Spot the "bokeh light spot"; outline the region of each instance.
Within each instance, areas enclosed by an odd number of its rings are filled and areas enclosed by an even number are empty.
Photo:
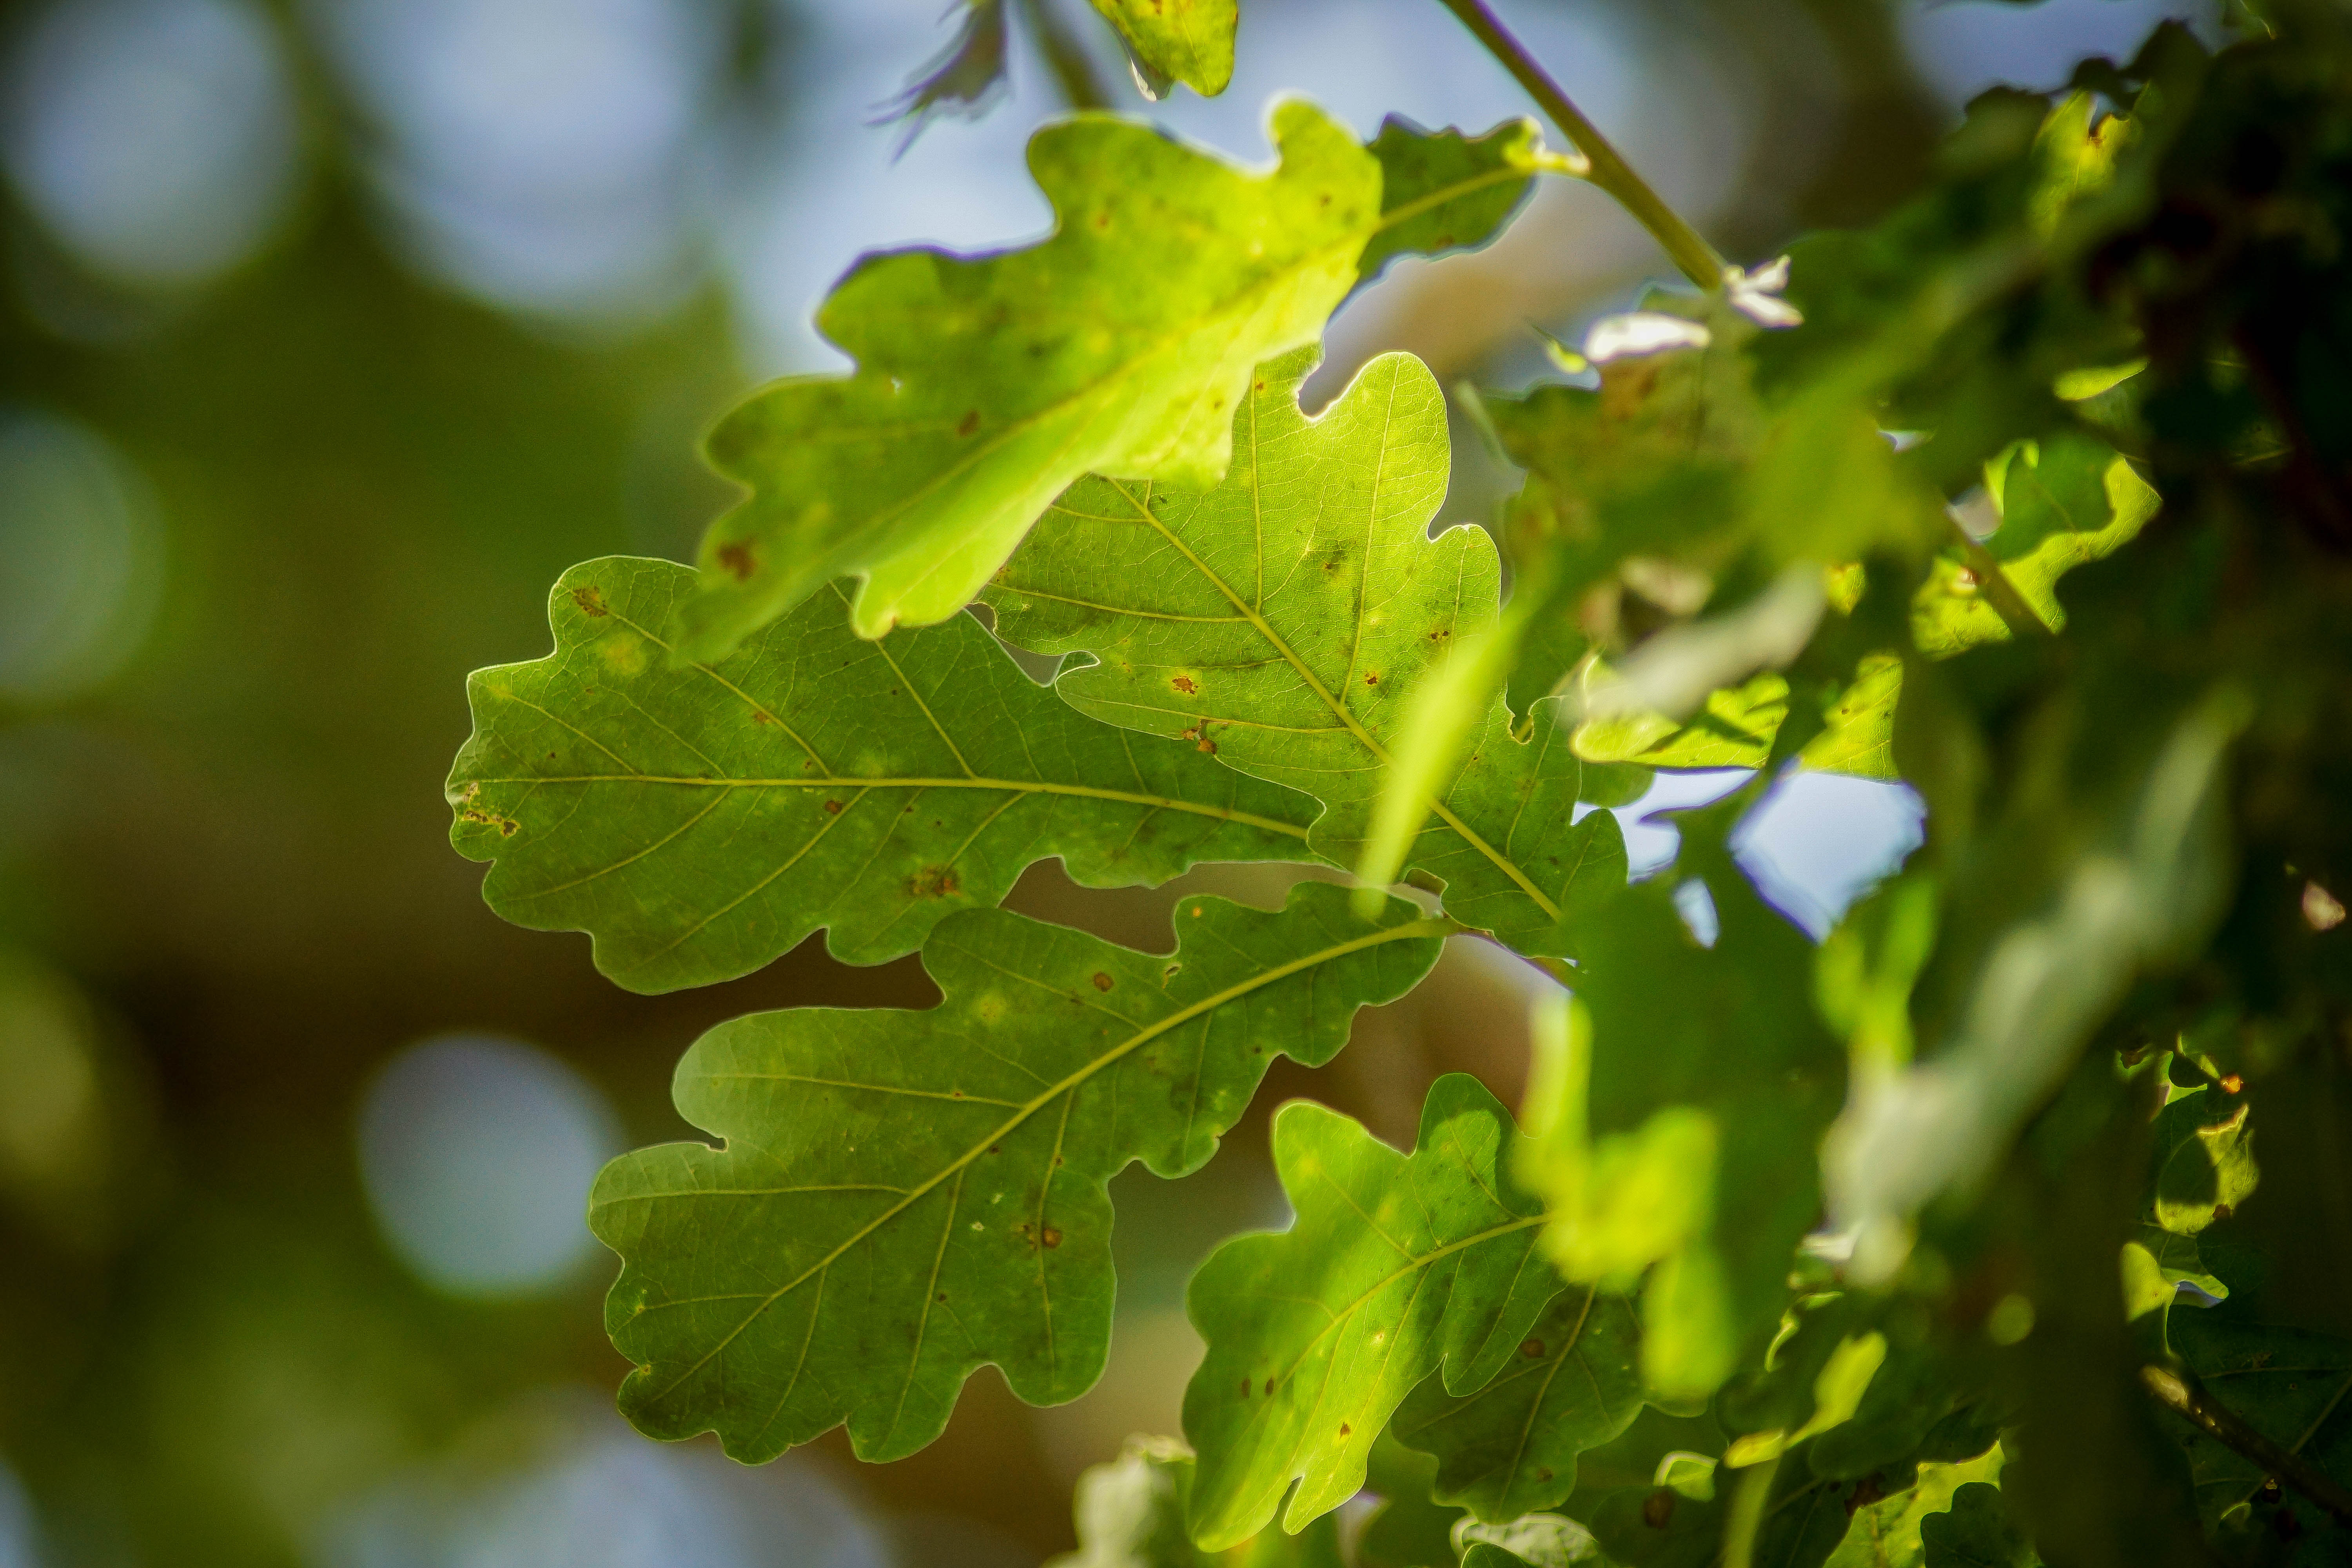
[[[456,1294],[495,1297],[530,1293],[562,1285],[594,1247],[583,1220],[587,1192],[598,1170],[621,1146],[615,1118],[598,1091],[562,1061],[534,1047],[492,1036],[450,1035],[422,1041],[392,1059],[369,1088],[360,1115],[359,1149],[366,1193],[382,1229],[400,1256],[427,1282]]]
[[[294,103],[282,47],[268,20],[254,6],[225,0],[97,0],[53,6],[35,23],[7,64],[1,151],[9,174],[38,217],[65,246],[95,269],[135,284],[176,285],[197,281],[241,260],[268,231],[291,195],[297,165]]]
[[[152,619],[162,578],[163,536],[149,488],[126,457],[86,426],[51,416],[0,408],[0,700],[29,704],[58,701],[82,694],[112,676],[135,648]]]

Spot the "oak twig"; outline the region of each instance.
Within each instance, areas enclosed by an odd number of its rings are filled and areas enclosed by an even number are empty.
[[[2341,1525],[2352,1527],[2352,1494],[2302,1456],[2280,1445],[2180,1375],[2153,1363],[2141,1368],[2140,1380],[2157,1400],[2219,1442],[2263,1468],[2271,1476],[2300,1491]]]
[[[1676,265],[1694,283],[1710,290],[1722,289],[1728,268],[1723,257],[1643,180],[1482,0],[1440,0],[1508,70],[1589,162],[1588,179],[1612,195],[1661,243]]]

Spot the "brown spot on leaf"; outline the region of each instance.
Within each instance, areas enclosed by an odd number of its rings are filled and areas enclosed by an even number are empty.
[[[1676,1494],[1670,1489],[1662,1489],[1650,1494],[1643,1502],[1642,1517],[1645,1525],[1652,1529],[1663,1530],[1669,1524],[1675,1509]]]
[[[824,809],[830,815],[838,815],[844,808],[842,802],[835,800],[828,800],[824,803]]]
[[[1521,1354],[1530,1359],[1541,1359],[1546,1351],[1545,1343],[1538,1338],[1530,1338],[1522,1343],[1519,1349]]]
[[[960,437],[969,437],[977,431],[980,426],[981,418],[979,412],[975,409],[969,411],[961,418],[956,426],[956,434]]]
[[[608,616],[610,612],[603,601],[599,591],[594,585],[584,585],[572,589],[571,596],[576,606],[586,616],[601,618]]]
[[[1348,1423],[1343,1422],[1339,1425],[1339,1436],[1343,1438],[1350,1436],[1352,1428]]]
[[[1265,1393],[1269,1396],[1275,1392],[1275,1378],[1269,1377],[1265,1382]]]
[[[2225,1202],[2215,1204],[2213,1212],[2215,1219],[2226,1219],[2231,1216],[2232,1211],[2231,1205]]]
[[[1112,988],[1113,982],[1107,973],[1096,972],[1092,976],[1092,983],[1097,991],[1108,992]]]
[[[1364,683],[1368,686],[1377,686],[1380,679],[1378,672],[1367,672],[1364,678]]]
[[[1250,1394],[1252,1385],[1250,1380],[1245,1376],[1240,1381],[1240,1393],[1242,1397],[1245,1399]]]
[[[1549,1467],[1538,1468],[1538,1479],[1542,1481],[1549,1481],[1553,1477],[1554,1471]]]
[[[717,553],[719,563],[739,581],[748,580],[757,570],[756,557],[749,542],[742,541],[733,541],[720,546]]]
[[[1058,1247],[1062,1239],[1062,1231],[1056,1227],[1049,1226],[1044,1227],[1042,1235],[1043,1245],[1049,1249]]]
[[[944,1303],[948,1299],[946,1292],[939,1292],[935,1298],[938,1302]]]
[[[1450,637],[1452,628],[1442,626],[1433,629],[1428,634],[1429,639],[1434,642],[1443,641]]]
[[[2225,1093],[2235,1095],[2242,1090],[2242,1080],[2238,1074],[2229,1074],[2219,1080],[2220,1086]]]
[[[1197,682],[1188,676],[1178,675],[1171,679],[1171,686],[1176,691],[1188,696],[1196,694],[1199,689]]]
[[[923,867],[910,880],[909,891],[916,898],[946,898],[959,890],[960,882],[951,868],[943,864]]]
[[[470,823],[496,827],[502,837],[511,837],[520,828],[519,821],[474,806],[467,806],[458,813],[460,819]]]

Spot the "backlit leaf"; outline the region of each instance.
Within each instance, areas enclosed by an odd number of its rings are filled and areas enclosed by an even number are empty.
[[[2031,609],[2052,630],[2063,630],[2067,617],[2056,592],[2059,578],[2075,567],[2108,555],[2135,537],[2158,508],[2158,495],[2124,458],[2092,437],[2069,434],[2042,444],[2018,447],[1988,468],[1988,488],[2001,521],[1983,546]],[[1922,652],[1941,658],[2011,635],[1983,593],[1963,552],[1945,551],[1913,603],[1913,637]]]
[[[1237,0],[1092,0],[1097,11],[1112,23],[1137,55],[1161,76],[1185,84],[1204,96],[1216,96],[1229,84],[1234,66],[1234,42],[1237,18]]]
[[[1192,749],[1095,724],[1034,683],[969,616],[869,644],[850,632],[842,599],[831,589],[711,664],[676,664],[660,630],[695,576],[670,563],[610,557],[572,568],[551,595],[556,651],[539,661],[478,671],[469,684],[476,730],[448,782],[459,851],[495,863],[484,889],[493,910],[524,926],[591,931],[599,969],[631,990],[661,991],[731,978],[765,963],[822,927],[836,957],[874,963],[913,951],[940,920],[960,909],[994,906],[1030,863],[1058,855],[1075,880],[1097,887],[1162,882],[1197,861],[1304,858],[1312,801],[1223,769]]]
[[[1633,1303],[1589,1286],[1563,1290],[1532,1328],[1513,1359],[1486,1384],[1463,1395],[1451,1394],[1438,1377],[1422,1384],[1399,1408],[1391,1429],[1402,1443],[1438,1457],[1435,1500],[1470,1507],[1483,1521],[1500,1521],[1554,1507],[1576,1487],[1578,1454],[1612,1440],[1629,1426],[1643,1404],[1637,1364],[1639,1328]]]
[[[1383,159],[1310,104],[1286,100],[1272,114],[1279,166],[1255,174],[1134,122],[1089,114],[1046,125],[1030,142],[1030,168],[1057,215],[1055,234],[1036,246],[968,258],[926,248],[868,256],[840,282],[819,312],[819,329],[857,363],[852,374],[793,377],[759,392],[721,423],[709,442],[712,463],[753,493],[712,527],[701,546],[702,588],[682,610],[682,646],[699,658],[718,654],[838,576],[858,576],[852,620],[862,637],[945,619],[973,597],[1057,493],[1087,471],[1200,489],[1214,484],[1230,465],[1233,418],[1260,360],[1317,341],[1328,313],[1357,283],[1365,248],[1391,229],[1412,232],[1442,213],[1452,243],[1475,243],[1509,208],[1537,167],[1530,147],[1507,136],[1444,184],[1415,188],[1401,205],[1383,201]]]
[[[1016,1394],[1036,1405],[1068,1401],[1089,1387],[1104,1364],[1113,1297],[1107,1181],[1133,1160],[1172,1178],[1203,1164],[1278,1053],[1318,1065],[1340,1048],[1358,1007],[1401,995],[1433,963],[1444,926],[1396,901],[1370,922],[1352,914],[1344,889],[1308,883],[1277,914],[1200,897],[1179,905],[1174,954],[1146,954],[1001,910],[968,910],[937,925],[922,952],[945,1000],[930,1011],[799,1009],[741,1017],[705,1035],[679,1066],[678,1111],[725,1144],[678,1143],[636,1152],[608,1165],[592,1195],[591,1227],[625,1263],[607,1301],[607,1331],[638,1367],[623,1387],[622,1408],[648,1435],[676,1438],[715,1429],[730,1456],[761,1461],[845,1422],[859,1456],[878,1460],[914,1452],[938,1436],[968,1374],[992,1362]]]
[[[1285,1106],[1274,1123],[1276,1163],[1298,1216],[1290,1231],[1229,1241],[1193,1277],[1188,1310],[1209,1348],[1185,1394],[1185,1429],[1200,1456],[1192,1508],[1195,1541],[1213,1548],[1244,1539],[1265,1526],[1290,1492],[1281,1522],[1294,1531],[1344,1501],[1361,1487],[1373,1442],[1413,1386],[1435,1372],[1459,1393],[1481,1387],[1517,1354],[1560,1281],[1533,1251],[1541,1209],[1511,1178],[1512,1147],[1519,1139],[1507,1112],[1475,1079],[1448,1074],[1429,1091],[1416,1149],[1409,1157],[1381,1142],[1352,1120],[1307,1101]]]
[[[1056,688],[1082,710],[1111,722],[1196,743],[1243,772],[1310,793],[1325,803],[1309,841],[1327,858],[1351,865],[1370,827],[1387,765],[1415,689],[1441,668],[1455,643],[1492,626],[1498,613],[1498,561],[1484,531],[1464,526],[1430,540],[1424,531],[1445,491],[1449,457],[1443,397],[1428,371],[1408,354],[1374,359],[1328,410],[1311,421],[1298,410],[1295,389],[1312,362],[1305,353],[1263,368],[1238,416],[1233,473],[1206,493],[1089,478],[1063,496],[987,595],[1006,637],[1024,647],[1093,654],[1096,664],[1064,669]],[[1531,741],[1513,739],[1509,713],[1496,693],[1466,761],[1434,805],[1404,864],[1444,881],[1446,913],[1535,954],[1570,952],[1579,917],[1622,890],[1626,861],[1614,817],[1601,811],[1573,820],[1586,766],[1569,751],[1557,701],[1538,705]]]

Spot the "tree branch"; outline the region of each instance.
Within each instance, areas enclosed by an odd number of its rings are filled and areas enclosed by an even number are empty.
[[[1661,244],[1686,278],[1705,289],[1720,289],[1728,268],[1723,258],[1644,182],[1482,0],[1440,0],[1508,70],[1589,162],[1588,179],[1614,196]]]
[[[2352,1494],[2305,1458],[2283,1447],[2177,1373],[2151,1363],[2141,1368],[2140,1381],[2158,1402],[2186,1419],[2217,1441],[2263,1468],[2269,1475],[2294,1488],[2344,1526],[2352,1526]]]

